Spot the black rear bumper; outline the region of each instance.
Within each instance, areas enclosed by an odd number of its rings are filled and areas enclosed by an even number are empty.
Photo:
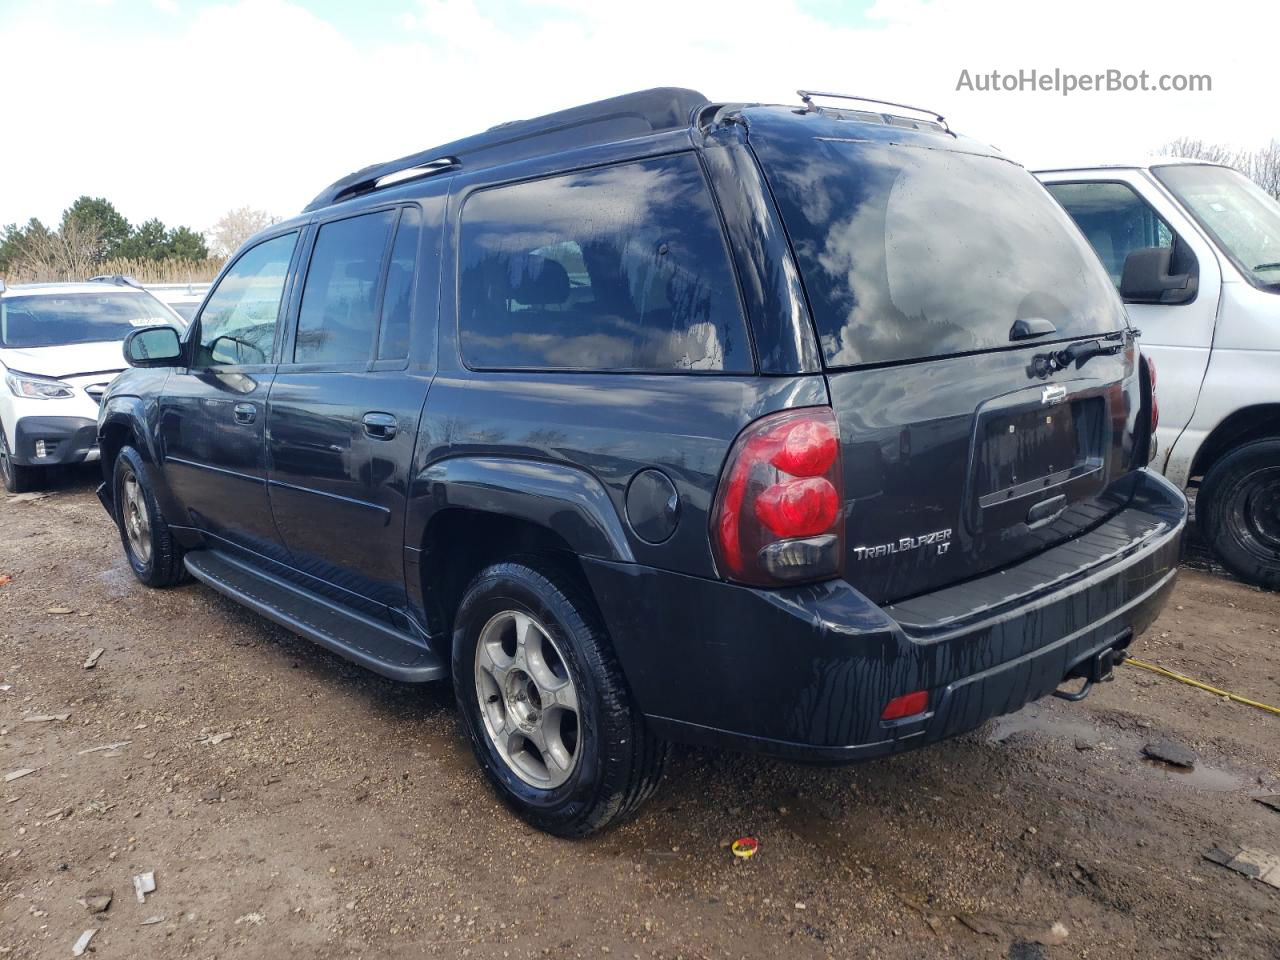
[[[1184,495],[1162,478],[1144,471],[1132,504],[1087,534],[1009,569],[882,609],[841,580],[786,590],[759,590],[627,564],[584,561],[632,691],[656,732],[672,739],[818,761],[850,761],[903,750],[953,736],[1052,692],[1065,678],[1100,651],[1126,642],[1150,626],[1173,588],[1187,511]],[[888,700],[920,689],[929,691],[928,712],[899,721],[881,722],[880,715]]]

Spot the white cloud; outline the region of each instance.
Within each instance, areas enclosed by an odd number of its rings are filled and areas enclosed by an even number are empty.
[[[87,32],[34,15],[5,27],[6,76],[28,78],[22,95],[5,102],[6,149],[0,152],[0,223],[38,215],[49,220],[81,192],[108,196],[134,221],[149,216],[206,227],[228,208],[247,204],[292,214],[326,183],[352,169],[511,120],[642,87],[670,84],[696,87],[715,99],[793,101],[796,87],[842,90],[930,106],[946,114],[957,129],[999,146],[1028,165],[1131,157],[1184,133],[1253,147],[1280,133],[1269,105],[1274,84],[1271,46],[1280,17],[1270,5],[1220,0],[1210,13],[1196,0],[1168,0],[1159,7],[1094,0],[1054,7],[1011,0],[876,0],[863,27],[838,27],[802,12],[796,1],[650,0],[641,5],[579,0],[527,0],[522,7],[491,7],[469,0],[422,0],[408,13],[363,5],[360,43],[300,4],[279,0],[238,0],[163,20],[109,45]],[[1212,94],[1077,94],[956,92],[959,72],[1033,68],[1087,72],[1109,68],[1212,74]],[[368,17],[385,17],[385,40],[370,45]]]

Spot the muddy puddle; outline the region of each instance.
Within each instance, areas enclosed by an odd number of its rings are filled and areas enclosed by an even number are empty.
[[[1157,778],[1165,781],[1212,792],[1229,792],[1247,789],[1252,783],[1248,776],[1198,761],[1193,768],[1183,768],[1141,755],[1143,746],[1149,739],[1085,720],[1060,716],[1040,705],[1034,704],[1017,713],[997,719],[987,742],[1002,745],[1016,734],[1031,733],[1050,739],[1070,741],[1080,751],[1100,750],[1124,758],[1132,757],[1134,771],[1145,778]]]

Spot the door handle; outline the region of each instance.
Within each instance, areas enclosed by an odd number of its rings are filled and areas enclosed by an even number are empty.
[[[369,412],[362,419],[364,434],[372,439],[383,440],[391,440],[397,433],[397,422],[394,416],[386,413],[376,412]]]
[[[256,420],[257,410],[256,406],[251,403],[239,403],[234,406],[233,411],[234,418],[237,423],[244,424],[251,424]]]

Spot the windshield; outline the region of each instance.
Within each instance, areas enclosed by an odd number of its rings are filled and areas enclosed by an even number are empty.
[[[1179,164],[1154,167],[1153,173],[1191,213],[1253,285],[1274,292],[1280,292],[1280,204],[1252,181],[1235,170],[1211,165]]]
[[[0,299],[0,346],[16,349],[123,340],[130,331],[138,327],[162,324],[178,325],[178,319],[154,297],[144,292],[95,292],[17,296]]]
[[[795,249],[828,366],[848,366],[950,355],[1011,346],[1010,330],[1017,319],[1047,319],[1057,331],[1033,342],[1115,332],[1124,326],[1123,306],[1099,261],[1060,206],[1028,172],[1007,160],[952,151],[833,138],[812,138],[801,151],[764,143],[757,147]]]

